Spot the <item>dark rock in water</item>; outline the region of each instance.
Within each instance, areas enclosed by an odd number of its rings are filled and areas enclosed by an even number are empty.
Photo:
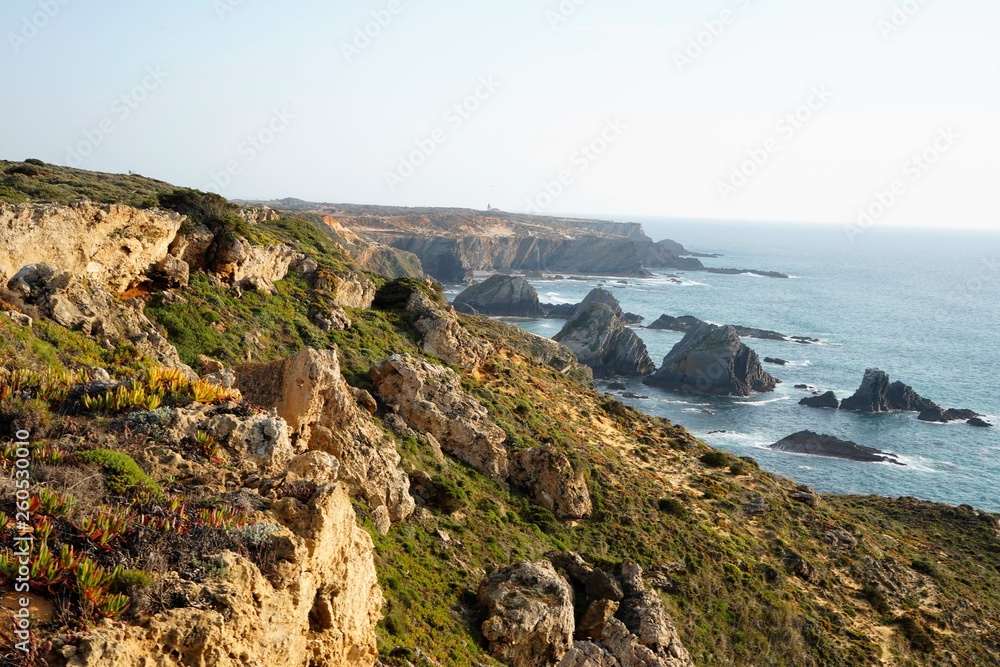
[[[895,411],[904,411],[917,412],[936,409],[937,405],[933,402],[920,396],[910,386],[898,381],[890,383],[889,375],[878,369],[867,369],[861,385],[855,394],[841,402],[841,409],[869,413],[877,413]]]
[[[909,386],[897,380],[890,385],[888,395],[888,404],[890,409],[917,412],[932,408],[937,407],[934,402],[924,398],[918,394]]]
[[[468,312],[463,309],[471,309],[477,313],[492,316],[529,317],[541,317],[544,313],[536,291],[528,281],[523,278],[498,274],[477,285],[471,286],[455,298],[454,305],[459,312]]]
[[[701,320],[689,315],[674,317],[664,314],[646,328],[661,330],[668,330],[686,333],[706,323]],[[803,342],[818,342],[818,340],[798,336],[790,338],[778,332],[750,327],[733,325],[738,336],[745,338],[754,338],[758,339]]]
[[[970,425],[981,428],[989,428],[993,426],[990,422],[986,421],[979,417],[971,419],[966,422]]]
[[[889,411],[888,396],[890,383],[888,375],[879,369],[867,369],[861,385],[854,395],[842,401],[840,408],[844,410],[873,413]]]
[[[780,358],[766,357],[763,362],[777,365],[784,366],[788,365],[789,362]]]
[[[725,395],[748,396],[755,392],[772,392],[779,381],[763,370],[758,354],[740,341],[734,327],[703,324],[686,335],[667,356],[660,370],[643,381],[647,384],[673,391],[710,395]]]
[[[845,459],[862,462],[887,462],[899,465],[905,465],[896,461],[894,454],[863,446],[831,436],[818,434],[811,431],[803,431],[787,437],[769,447],[774,450],[786,452]]]
[[[554,338],[570,348],[582,363],[592,368],[596,376],[622,375],[629,376],[645,376],[655,371],[655,367],[642,340],[631,330],[627,328],[622,320],[609,305],[602,303],[591,303],[574,315]]]
[[[936,405],[932,407],[922,410],[918,416],[919,420],[927,422],[947,423],[954,421],[968,421],[977,419],[981,416],[971,410],[957,409],[944,409]]]
[[[625,398],[634,399],[649,399],[649,396],[642,395],[630,392],[626,392],[621,395]]]
[[[619,382],[612,382],[607,385],[608,390],[623,391],[628,389],[627,385],[623,383]]]
[[[822,395],[804,398],[800,401],[800,405],[816,408],[829,408],[836,409],[840,406],[840,402],[833,391],[829,391]]]
[[[797,389],[807,390],[811,390],[813,388],[809,385],[805,384],[797,384],[793,387]]]
[[[634,313],[626,312],[625,311],[623,319],[626,324],[633,325],[639,324],[646,319],[642,316]]]

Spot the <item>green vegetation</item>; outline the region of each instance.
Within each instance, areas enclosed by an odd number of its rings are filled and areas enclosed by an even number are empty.
[[[106,485],[113,493],[124,495],[133,492],[146,492],[158,496],[163,494],[162,488],[145,473],[132,458],[123,452],[105,449],[95,449],[76,453],[81,460],[101,466],[107,475]]]
[[[0,160],[0,201],[12,203],[24,203],[30,200],[57,203],[70,203],[83,199],[99,203],[113,203],[124,204],[140,208],[157,207],[160,196],[176,188],[166,183],[136,175],[120,175],[99,173],[47,164],[33,159],[20,163]]]

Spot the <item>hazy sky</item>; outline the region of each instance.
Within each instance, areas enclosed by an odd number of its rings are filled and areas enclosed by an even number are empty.
[[[0,7],[3,158],[31,158],[103,171],[131,171],[235,198],[298,197],[313,200],[410,205],[460,206],[626,218],[631,215],[787,220],[1000,227],[1000,87],[1000,4],[994,0],[726,0],[712,1],[507,0],[499,1],[385,0],[354,2],[222,0],[127,1],[7,0]]]

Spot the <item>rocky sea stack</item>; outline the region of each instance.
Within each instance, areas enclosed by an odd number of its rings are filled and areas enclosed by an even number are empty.
[[[545,314],[537,292],[525,278],[496,274],[483,282],[468,288],[455,298],[454,303],[455,309],[468,314],[479,314],[493,316],[526,317],[531,318],[541,317]]]
[[[789,436],[770,446],[774,450],[786,452],[844,459],[861,462],[886,462],[903,465],[897,461],[894,454],[863,446],[828,435],[823,435],[807,430]]]
[[[655,367],[642,340],[633,331],[629,329],[611,306],[594,302],[577,311],[553,339],[570,348],[580,361],[593,369],[595,376],[604,377],[616,375],[645,376],[655,371]]]
[[[840,406],[840,402],[833,391],[829,391],[823,394],[804,398],[798,403],[804,406],[816,408],[829,408],[836,409]]]
[[[653,375],[645,379],[646,384],[673,391],[698,394],[728,396],[749,396],[754,392],[772,392],[779,381],[765,371],[756,352],[741,342],[734,327],[728,325],[723,327],[705,323],[687,334],[666,357],[662,367]]]
[[[840,409],[865,413],[882,413],[895,411],[918,412],[918,417],[921,421],[945,423],[958,420],[967,421],[981,417],[976,411],[965,409],[944,409],[934,402],[919,395],[909,386],[900,381],[892,382],[886,373],[878,369],[867,369],[857,393],[841,402]]]

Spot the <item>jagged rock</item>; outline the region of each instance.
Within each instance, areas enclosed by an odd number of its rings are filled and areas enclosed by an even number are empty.
[[[804,398],[798,403],[801,405],[816,408],[827,408],[838,409],[840,402],[833,391],[829,391],[821,395]]]
[[[227,388],[233,388],[236,384],[236,376],[234,370],[226,368],[221,362],[201,354],[198,359],[199,371],[203,380]]]
[[[740,341],[734,327],[704,324],[689,332],[666,357],[660,370],[643,381],[647,384],[673,391],[699,394],[749,396],[754,392],[771,392],[776,386],[777,380],[762,369],[759,358],[755,352]]]
[[[16,324],[23,327],[30,327],[33,325],[33,321],[30,316],[14,311],[5,311],[5,314]]]
[[[373,667],[378,655],[375,629],[383,602],[374,565],[374,548],[370,537],[358,525],[345,487],[340,484],[323,487],[307,506],[291,498],[276,502],[270,512],[275,531],[268,539],[277,554],[273,571],[266,579],[253,563],[229,551],[214,558],[230,575],[223,579],[211,579],[202,584],[173,579],[189,600],[212,600],[205,608],[185,607],[158,612],[141,626],[102,623],[79,638],[77,651],[67,659],[66,667],[143,667],[153,660],[164,667],[196,665],[231,667],[250,665]]]
[[[209,255],[215,240],[215,236],[212,231],[203,225],[199,224],[188,230],[178,234],[171,243],[169,249],[169,254],[180,259],[188,265],[190,271],[204,271],[209,269]]]
[[[820,495],[811,488],[806,485],[798,485],[795,490],[789,492],[788,495],[790,499],[803,503],[811,507],[816,507],[819,505]]]
[[[672,317],[664,314],[646,328],[661,330],[667,330],[687,333],[702,326],[705,322],[693,316]],[[738,335],[742,338],[752,338],[783,341],[788,340],[804,343],[817,343],[818,339],[799,336],[788,337],[778,332],[751,327],[736,325],[732,325]]]
[[[157,263],[151,273],[152,277],[157,278],[168,286],[172,288],[188,286],[190,279],[190,268],[187,262],[173,255],[169,255]]]
[[[461,390],[461,378],[455,371],[404,355],[396,355],[371,369],[371,375],[375,391],[384,403],[396,409],[409,427],[417,432],[431,434],[439,441],[444,451],[496,480],[506,480],[508,473],[508,454],[504,444],[507,433],[490,422],[487,410],[480,404]]]
[[[918,395],[911,387],[899,381],[895,381],[889,387],[887,404],[888,403],[890,409],[917,412],[937,407],[935,403]]]
[[[339,306],[326,305],[321,307],[317,306],[312,308],[310,314],[311,321],[322,330],[326,332],[335,331],[345,331],[351,328],[353,324],[346,312]]]
[[[240,209],[237,214],[244,220],[252,225],[258,225],[265,222],[278,220],[281,218],[281,214],[265,205],[261,208],[251,207],[245,207]]]
[[[365,309],[370,308],[374,300],[376,292],[376,285],[366,278],[356,274],[338,275],[328,271],[316,271],[313,283],[314,289],[329,296],[334,304],[342,308]]]
[[[276,408],[278,415],[287,421],[301,449],[324,451],[336,457],[340,463],[340,479],[373,508],[386,504],[393,521],[398,521],[413,513],[414,503],[408,492],[408,477],[399,467],[400,458],[393,444],[367,411],[361,409],[341,373],[336,349],[320,351],[307,348],[287,359],[265,364],[250,364],[236,368],[237,384],[247,400],[257,405]]]
[[[632,634],[636,636],[640,644],[654,653],[661,660],[658,664],[674,666],[693,666],[693,661],[681,642],[675,627],[666,611],[658,594],[647,589],[642,578],[642,569],[636,564],[627,562],[622,565],[621,578],[625,596],[621,602],[618,617]]]
[[[970,425],[981,428],[989,428],[993,426],[991,423],[979,417],[971,419],[966,422]]]
[[[841,440],[832,436],[821,435],[811,431],[803,431],[787,437],[769,447],[773,449],[786,452],[847,459],[862,462],[886,462],[904,465],[897,461],[894,454],[859,445],[853,442]]]
[[[291,264],[304,258],[303,254],[286,245],[256,245],[242,237],[234,236],[225,238],[218,242],[213,270],[233,286],[242,289],[253,289],[269,293],[277,293],[274,283],[284,278],[288,273]]]
[[[473,312],[486,315],[536,318],[544,315],[537,292],[526,279],[498,274],[477,285],[469,287],[454,299],[456,310],[461,306],[471,308]]]
[[[55,271],[65,271],[118,295],[145,279],[148,272],[167,257],[169,247],[182,224],[182,217],[173,212],[132,208],[127,206],[82,203],[65,206],[33,203],[17,205],[0,203],[0,281],[5,282],[27,265],[45,263]]]
[[[919,396],[909,387],[899,382],[891,383],[889,377],[885,372],[875,368],[866,369],[861,385],[855,394],[841,402],[840,409],[868,413],[877,413],[895,410],[921,411],[933,408],[935,404]]]
[[[453,309],[441,307],[422,291],[414,290],[407,303],[406,310],[414,326],[421,335],[421,347],[426,351],[436,356],[446,363],[455,365],[466,371],[474,370],[494,352],[492,345],[473,336],[460,324]]]
[[[642,340],[632,331],[626,328],[624,322],[609,305],[595,302],[578,311],[553,339],[569,347],[581,362],[592,368],[596,376],[621,375],[643,376],[654,372],[655,367]]]
[[[918,416],[919,421],[946,423],[953,421],[967,421],[982,417],[973,411],[960,409],[944,409],[935,405],[933,407],[922,410]]]
[[[306,482],[318,487],[336,482],[339,475],[340,463],[335,457],[325,452],[314,450],[296,456],[287,465],[286,483]]]
[[[553,512],[558,519],[578,519],[589,516],[593,508],[587,485],[582,473],[575,470],[566,455],[551,447],[537,447],[511,455],[510,460],[510,482],[529,489],[535,502],[541,506]]]
[[[763,362],[777,365],[784,366],[788,365],[789,362],[786,360],[778,358],[766,357]]]
[[[578,379],[581,383],[591,385],[593,380],[593,372],[589,367],[583,366],[568,347],[550,339],[530,333],[518,327],[500,322],[493,322],[486,331],[489,341],[499,348],[506,349],[536,362],[554,369],[558,372]]]
[[[550,667],[557,664],[571,647],[574,628],[573,594],[568,584],[548,562],[518,562],[483,581],[479,588],[478,598],[488,615],[481,628],[484,637],[490,642],[490,655],[512,667]]]
[[[609,620],[613,618],[618,610],[620,603],[607,599],[601,599],[591,602],[576,629],[575,636],[580,639],[600,639],[604,633],[604,629]]]

